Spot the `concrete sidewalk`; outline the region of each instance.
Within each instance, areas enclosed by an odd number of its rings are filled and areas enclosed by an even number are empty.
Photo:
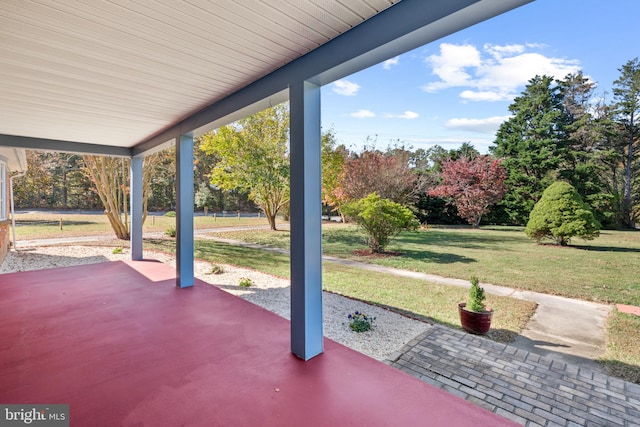
[[[605,337],[606,320],[614,306],[527,291],[515,290],[510,288],[482,283],[486,292],[501,296],[506,296],[535,302],[538,306],[534,315],[513,345],[544,356],[554,353],[559,357],[567,361],[585,363],[584,359],[595,359],[604,353],[606,344]],[[324,260],[367,270],[447,285],[469,288],[471,284],[466,280],[447,278],[430,274],[391,268],[332,257],[325,256]]]
[[[482,285],[488,293],[531,301],[538,305],[535,313],[523,331],[512,345],[542,356],[552,356],[564,361],[574,363],[597,370],[599,365],[593,361],[604,353],[606,348],[606,337],[605,333],[606,321],[614,306],[527,291],[523,291],[484,283]],[[325,261],[362,269],[446,285],[470,288],[470,283],[466,280],[447,278],[435,275],[387,267],[329,256],[322,256]],[[221,238],[205,234],[200,237],[232,244],[281,253],[288,255],[288,250]]]

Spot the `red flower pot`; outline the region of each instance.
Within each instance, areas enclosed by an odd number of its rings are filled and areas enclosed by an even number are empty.
[[[485,335],[490,329],[493,310],[489,310],[478,313],[466,310],[466,303],[459,303],[458,306],[462,328],[467,332],[478,335]]]

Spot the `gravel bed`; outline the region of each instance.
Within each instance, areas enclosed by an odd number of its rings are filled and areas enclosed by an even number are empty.
[[[326,337],[379,360],[384,360],[414,338],[428,329],[430,325],[381,308],[334,294],[325,292],[323,298],[324,333]],[[269,310],[289,320],[290,299],[289,280],[273,276],[256,271],[227,265],[220,265],[224,272],[220,274],[211,274],[213,263],[196,260],[194,270],[197,278]],[[113,247],[87,246],[48,246],[36,247],[8,253],[0,268],[1,273],[42,269],[129,259],[129,249],[125,248],[121,254],[113,254]],[[347,315],[357,310],[376,318],[373,329],[367,332],[357,333],[350,330]],[[167,254],[155,252],[146,252],[144,257],[154,259],[175,267],[175,258]],[[247,278],[253,280],[253,285],[247,289],[238,285],[241,278]]]

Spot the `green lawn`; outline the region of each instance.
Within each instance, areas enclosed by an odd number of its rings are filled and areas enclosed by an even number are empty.
[[[570,247],[557,247],[549,245],[537,245],[525,236],[521,228],[509,227],[490,227],[477,230],[461,227],[452,228],[438,227],[414,233],[404,233],[388,249],[403,255],[380,258],[355,255],[353,250],[365,248],[355,227],[345,226],[334,226],[323,229],[323,250],[326,254],[394,267],[436,274],[448,277],[468,279],[471,274],[477,274],[483,281],[511,287],[596,301],[640,305],[640,232],[603,231],[598,239],[591,241],[576,240]],[[609,319],[607,327],[607,352],[600,360],[606,372],[640,384],[640,317],[616,312]],[[275,232],[254,231],[248,232],[224,233],[220,236],[286,248],[289,244],[289,233],[285,231]],[[421,297],[404,288],[398,297],[394,297],[396,306],[402,307]],[[351,287],[349,281],[338,282],[337,288],[348,288],[344,293],[358,295],[366,285],[366,279],[364,285]],[[457,325],[453,319],[445,314],[431,315],[444,323]],[[445,299],[438,302],[444,306],[453,303]],[[502,317],[510,311],[501,311]]]
[[[323,269],[323,285],[325,290],[386,307],[410,316],[431,320],[459,328],[457,303],[466,300],[467,289],[424,282],[424,281],[402,278],[392,275],[363,271],[359,269],[325,262]],[[199,259],[207,260],[214,263],[229,264],[257,270],[281,277],[289,278],[289,257],[281,254],[206,240],[196,240],[195,256]],[[520,332],[535,310],[535,303],[504,297],[499,297],[491,295],[487,299],[488,304],[495,310],[490,337],[500,342],[510,342]],[[144,242],[147,248],[170,252],[175,250],[174,241],[161,239]]]
[[[114,235],[106,215],[102,214],[73,214],[55,215],[44,212],[42,213],[21,213],[16,215],[16,236],[18,240],[72,237],[95,235]],[[210,216],[195,216],[194,221],[194,228],[199,229],[225,227],[269,225],[265,217],[259,218],[255,217],[251,218],[243,217],[239,219],[235,216],[221,218]],[[175,225],[175,217],[155,216],[149,216],[143,226],[143,232],[163,232],[170,227]],[[62,230],[60,230],[60,219],[62,219]]]
[[[640,316],[628,314],[620,313],[616,310],[613,315],[609,318],[607,327],[608,335],[607,352],[600,360],[607,372],[612,375],[640,384],[640,338]]]
[[[601,302],[640,305],[640,232],[603,231],[600,237],[592,241],[575,240],[570,247],[558,247],[551,245],[538,245],[526,237],[521,228],[511,227],[495,227],[476,229],[461,227],[451,228],[437,227],[412,233],[403,233],[387,250],[400,252],[401,256],[373,257],[354,254],[354,249],[365,249],[357,229],[351,226],[332,226],[323,230],[323,250],[325,254],[393,267],[463,279],[476,275],[483,281],[509,287]],[[224,233],[219,236],[279,247],[288,247],[289,233],[285,231],[273,232],[252,230],[244,232]]]

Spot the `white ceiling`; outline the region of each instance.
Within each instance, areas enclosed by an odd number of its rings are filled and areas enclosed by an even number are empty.
[[[249,114],[262,104],[286,99],[286,84],[316,76],[318,84],[324,84],[523,4],[532,0],[135,0],[0,0],[0,145],[28,148],[76,151],[77,142],[88,143],[80,151],[99,146],[96,152],[119,155],[139,154],[172,140],[178,132],[204,131],[228,122],[240,113]]]
[[[0,10],[0,134],[15,135],[129,147],[216,100],[228,95],[312,50],[390,6],[398,0],[345,0],[339,1],[269,0],[219,1],[137,0],[84,1],[60,0],[1,0]]]

